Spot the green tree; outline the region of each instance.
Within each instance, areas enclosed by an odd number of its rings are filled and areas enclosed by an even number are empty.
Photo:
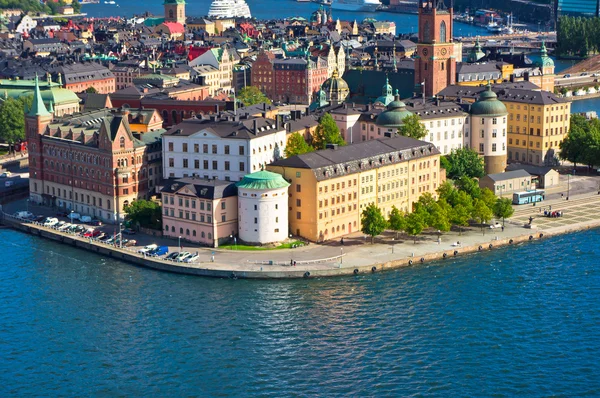
[[[580,115],[572,115],[569,134],[561,143],[559,156],[563,159],[571,162],[576,166],[579,164],[585,164],[589,167],[600,164],[600,122],[596,119],[589,121]]]
[[[451,227],[450,217],[451,209],[448,203],[444,200],[438,200],[432,207],[430,215],[430,219],[429,226],[441,232],[446,232],[450,231]]]
[[[21,100],[15,99],[9,97],[4,101],[0,107],[0,140],[9,143],[14,143],[25,138],[25,133],[24,104]]]
[[[493,208],[497,200],[497,198],[495,194],[488,188],[484,188],[480,191],[481,193],[478,199],[481,199],[489,208]]]
[[[416,244],[417,235],[421,234],[426,225],[425,226],[425,221],[420,213],[414,212],[409,214],[406,218],[405,232],[414,238],[414,244]]]
[[[97,93],[97,90],[92,86],[88,87],[85,91],[87,93]]]
[[[382,214],[381,209],[371,203],[362,213],[361,218],[361,225],[362,223],[361,231],[367,235],[371,236],[371,242],[373,245],[374,237],[380,235],[387,227],[387,222]]]
[[[249,106],[261,103],[271,104],[271,100],[256,87],[254,86],[246,86],[238,93],[237,98],[239,100],[245,105],[243,106]]]
[[[346,145],[344,140],[340,133],[340,131],[335,122],[331,114],[327,113],[321,117],[321,118],[312,139],[312,146],[317,150],[321,149],[325,149],[327,144],[336,144],[340,146]]]
[[[161,206],[156,202],[148,200],[139,199],[132,202],[128,205],[124,207],[124,211],[126,214],[126,219],[132,222],[133,225],[138,225],[142,227],[147,228],[162,230],[162,215]]]
[[[427,128],[419,121],[421,120],[419,116],[415,114],[407,116],[402,120],[402,126],[398,130],[398,134],[404,136],[416,139],[423,139],[428,133]]]
[[[396,238],[398,238],[398,232],[405,230],[405,216],[403,212],[398,209],[393,205],[389,216],[388,223],[390,229],[396,232]]]
[[[492,210],[486,205],[484,201],[479,199],[475,199],[474,202],[472,214],[473,219],[478,222],[481,226],[483,234],[485,235],[485,231],[484,224],[490,221],[493,215]]]
[[[514,209],[512,206],[512,201],[508,198],[499,198],[496,202],[493,207],[493,213],[496,218],[502,218],[503,222],[503,227],[505,222],[505,218],[510,218],[514,213]]]
[[[446,169],[448,178],[453,179],[457,179],[466,176],[472,178],[480,178],[485,175],[483,158],[475,151],[469,148],[454,149],[450,154],[444,157],[447,162],[447,166]]]
[[[455,181],[455,185],[458,190],[466,192],[470,196],[474,199],[479,198],[481,194],[481,190],[479,187],[477,180],[466,176],[464,176]]]
[[[459,235],[462,235],[462,229],[470,224],[468,222],[471,218],[471,209],[461,204],[458,204],[452,208],[450,215],[450,222],[454,225],[459,226]]]
[[[305,140],[303,136],[299,132],[295,132],[288,137],[286,147],[284,152],[287,159],[292,156],[303,154],[310,152],[314,150]]]

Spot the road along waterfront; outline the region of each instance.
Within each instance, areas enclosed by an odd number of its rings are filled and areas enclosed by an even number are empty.
[[[478,252],[494,250],[500,247],[538,240],[567,233],[600,227],[600,196],[595,194],[572,196],[570,200],[557,199],[532,206],[519,207],[504,231],[483,229],[481,235],[478,229],[463,235],[445,235],[443,243],[431,242],[416,244],[407,242],[370,245],[366,244],[354,245],[361,237],[345,239],[346,245],[326,247],[329,253],[339,251],[339,255],[315,257],[316,253],[324,253],[320,245],[310,245],[304,252],[312,253],[314,257],[303,260],[291,267],[296,252],[289,250],[246,252],[242,254],[246,261],[238,261],[240,254],[233,251],[221,251],[215,260],[207,258],[208,250],[204,250],[207,261],[194,264],[187,264],[146,257],[134,249],[111,246],[91,239],[58,231],[32,223],[25,222],[5,213],[2,223],[17,230],[152,269],[177,273],[210,277],[227,278],[268,279],[307,278],[353,275],[378,272]],[[565,215],[560,218],[548,218],[543,216],[542,209],[553,205],[553,210],[561,210]],[[523,227],[530,217],[534,220],[532,230]]]

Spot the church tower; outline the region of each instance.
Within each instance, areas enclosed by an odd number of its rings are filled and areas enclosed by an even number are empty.
[[[42,203],[43,185],[42,167],[43,159],[42,136],[47,126],[51,123],[53,116],[47,109],[44,104],[42,99],[37,75],[36,74],[32,106],[26,113],[25,118],[25,129],[28,147],[29,167],[30,176],[29,180],[30,184],[30,198],[35,202]]]
[[[186,21],[185,10],[185,0],[165,0],[163,4],[164,8],[165,22],[177,22],[185,26]]]
[[[456,54],[454,54],[453,33],[453,0],[450,0],[450,7],[445,6],[444,0],[419,0],[419,26],[418,30],[419,40],[417,47],[417,57],[415,65],[415,85],[425,84],[425,96],[430,97],[437,94],[446,87],[455,83],[456,69]]]

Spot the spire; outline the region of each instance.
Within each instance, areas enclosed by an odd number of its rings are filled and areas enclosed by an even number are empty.
[[[41,93],[39,87],[39,82],[38,77],[36,72],[33,99],[32,105],[30,111],[28,112],[28,116],[49,116],[51,115],[46,108],[42,100]]]
[[[393,58],[393,71],[396,72],[397,72],[396,54],[396,45],[394,40],[392,56]]]
[[[547,49],[545,43],[545,39],[543,39],[542,42],[541,51],[541,55],[543,56],[547,56]]]

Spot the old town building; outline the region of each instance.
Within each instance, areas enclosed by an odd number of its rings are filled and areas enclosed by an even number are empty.
[[[129,111],[103,109],[55,119],[43,104],[39,88],[36,83],[33,104],[26,117],[26,132],[28,141],[30,176],[30,199],[35,202],[96,217],[107,222],[116,222],[124,218],[123,207],[139,198],[145,198],[149,196],[148,171],[148,156],[150,152],[160,154],[161,142],[160,143],[161,130],[143,134],[133,135],[129,125]]]
[[[279,160],[268,166],[267,170],[280,174],[291,183],[289,190],[289,222],[292,233],[312,241],[323,241],[337,238],[361,230],[361,213],[370,204],[376,204],[387,218],[394,205],[402,211],[410,212],[414,203],[426,191],[436,197],[439,184],[445,180],[445,174],[440,168],[440,153],[432,144],[401,136],[395,138],[372,140],[341,147],[335,147]]]

